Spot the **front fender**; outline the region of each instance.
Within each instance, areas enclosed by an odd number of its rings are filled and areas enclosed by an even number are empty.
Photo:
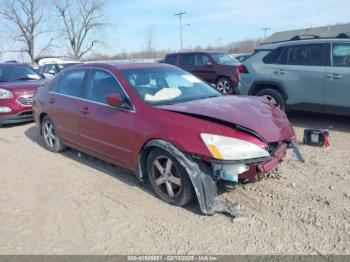
[[[158,147],[164,149],[175,157],[186,170],[189,176],[195,191],[201,211],[205,214],[212,215],[216,213],[227,213],[234,217],[238,217],[247,215],[244,212],[240,211],[239,204],[233,203],[221,198],[217,194],[217,185],[211,174],[211,170],[209,170],[200,162],[194,160],[187,156],[172,144],[166,141],[158,139],[149,141],[145,146],[145,149],[153,147]],[[142,163],[139,163],[139,176],[144,177],[148,175],[143,173],[145,169],[142,169]]]

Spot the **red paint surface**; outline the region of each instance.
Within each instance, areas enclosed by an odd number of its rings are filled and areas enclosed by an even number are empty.
[[[39,88],[35,100],[34,112],[35,118],[38,123],[42,113],[47,114],[52,118],[62,139],[84,150],[136,171],[138,167],[139,155],[143,147],[151,139],[161,139],[172,143],[184,152],[199,154],[205,159],[212,158],[210,153],[200,138],[201,133],[217,134],[249,141],[265,148],[267,144],[250,134],[216,122],[202,119],[184,114],[180,112],[199,114],[238,124],[253,130],[269,142],[292,139],[294,132],[286,116],[280,110],[261,98],[238,97],[234,96],[214,98],[166,107],[151,107],[138,97],[136,93],[121,76],[119,70],[125,68],[156,67],[166,67],[170,65],[158,64],[125,64],[121,65],[103,64],[85,64],[77,67],[94,67],[106,69],[116,76],[129,96],[136,110],[135,112],[124,111],[105,105],[98,104],[78,98],[67,97],[50,92],[52,82],[45,87]]]

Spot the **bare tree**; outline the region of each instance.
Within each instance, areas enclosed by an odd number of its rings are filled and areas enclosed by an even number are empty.
[[[81,59],[86,54],[93,49],[96,44],[102,42],[96,38],[97,32],[98,29],[105,25],[103,21],[103,8],[105,4],[104,0],[77,0],[73,1],[69,0],[52,0],[53,3],[57,11],[59,17],[62,21],[62,36],[66,38],[68,41],[70,49],[69,52],[72,57],[76,59]]]
[[[19,42],[23,45],[20,49],[16,50],[7,50],[11,52],[16,52],[27,53],[32,61],[34,60],[35,56],[35,48],[36,40],[38,36],[47,32],[43,30],[44,19],[43,12],[44,0],[2,0],[0,8],[0,18],[4,19],[8,24],[8,30],[11,37],[15,42]],[[46,46],[44,47],[42,51],[49,47],[53,39],[48,41]]]
[[[155,34],[155,27],[153,25],[149,25],[145,27],[146,45],[146,51],[148,58],[152,58],[153,54],[155,50],[154,42]]]

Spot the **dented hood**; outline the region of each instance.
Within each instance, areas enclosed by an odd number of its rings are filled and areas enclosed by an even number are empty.
[[[204,117],[213,121],[217,120],[240,126],[251,130],[258,134],[268,142],[268,143],[288,140],[295,136],[294,130],[286,116],[281,110],[270,102],[264,97],[227,96],[217,97],[170,105],[160,107],[170,111],[188,114],[194,116]]]

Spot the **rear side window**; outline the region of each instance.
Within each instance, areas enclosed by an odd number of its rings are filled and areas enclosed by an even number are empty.
[[[333,66],[338,67],[350,67],[350,43],[334,43],[332,49],[332,54]]]
[[[263,62],[267,64],[277,64],[282,52],[284,48],[282,47],[280,47],[272,51],[267,55],[263,58]]]
[[[103,70],[99,70],[95,69],[97,70],[92,70],[90,75],[86,92],[86,99],[96,102],[106,104],[106,96],[109,94],[119,94],[123,100],[124,98],[125,100],[125,94],[121,87],[114,77],[114,76],[107,72]]]
[[[325,65],[325,61],[324,59],[326,50],[324,44],[309,44],[305,45],[298,45],[290,46],[289,54],[288,59],[288,64],[291,65],[315,66],[323,66]]]
[[[176,55],[167,55],[164,61],[164,62],[168,64],[175,65],[176,61]]]
[[[185,55],[181,55],[180,64],[181,65],[187,66],[191,66],[195,64],[195,60],[194,58],[195,56],[191,54],[183,54]]]
[[[278,62],[278,64],[285,65],[288,63],[289,47],[290,46],[285,46],[287,47],[284,47],[280,55]]]
[[[55,86],[53,87],[53,91],[64,95],[67,95],[75,97],[80,97],[81,95],[82,84],[83,84],[85,76],[87,71],[84,69],[80,69],[78,70],[74,70],[66,72],[59,80]]]
[[[204,54],[199,54],[195,56],[195,65],[200,67],[204,67],[210,60],[208,56]]]

